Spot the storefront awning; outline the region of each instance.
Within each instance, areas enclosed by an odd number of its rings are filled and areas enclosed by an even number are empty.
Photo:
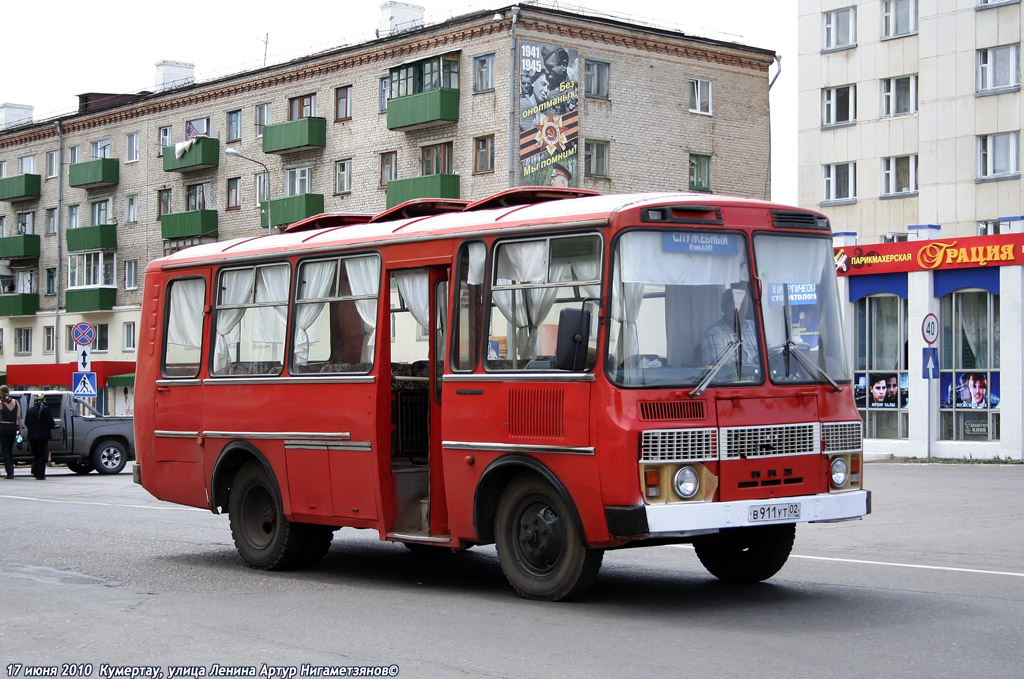
[[[134,387],[135,373],[132,373],[127,373],[109,376],[107,379],[107,387]]]
[[[994,295],[999,295],[1000,287],[999,283],[1000,271],[998,267],[987,268],[980,267],[971,269],[955,269],[935,271],[933,282],[934,288],[934,297],[939,298],[957,290],[968,288],[978,288],[986,290]]]
[[[849,296],[851,302],[856,302],[866,296],[883,293],[894,294],[904,299],[908,298],[908,283],[907,272],[872,274],[849,277]]]

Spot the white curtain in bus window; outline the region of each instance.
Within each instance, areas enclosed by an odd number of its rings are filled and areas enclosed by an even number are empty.
[[[280,374],[283,363],[289,270],[287,263],[222,271],[217,318],[214,363],[214,374]]]
[[[494,302],[504,318],[515,327],[508,350],[508,357],[515,359],[527,360],[537,355],[539,342],[538,329],[541,321],[545,319],[555,299],[557,289],[550,287],[542,287],[513,290],[495,290],[493,294]],[[548,241],[533,241],[507,244],[500,247],[496,277],[496,286],[548,282]],[[552,263],[550,272],[553,280],[561,280],[567,266],[565,262]]]
[[[394,274],[397,281],[399,292],[408,310],[416,321],[426,332],[429,328],[429,284],[427,271],[423,269],[408,271],[399,271]]]
[[[376,331],[377,295],[380,283],[380,263],[376,257],[359,257],[344,260],[345,270],[353,296],[364,297],[356,302],[357,311],[364,325],[365,336],[361,356],[361,362],[373,362]]]
[[[300,267],[299,285],[295,310],[294,367],[298,372],[306,372],[305,367],[309,362],[310,346],[321,342],[323,311],[329,307],[327,301],[302,303],[306,300],[323,300],[337,295],[332,295],[337,273],[337,260],[306,262]],[[329,355],[330,346],[327,351],[322,358],[326,359]]]
[[[173,282],[170,287],[170,303],[164,360],[164,374],[168,376],[182,376],[195,377],[198,373],[201,345],[205,281],[201,279],[187,279]]]

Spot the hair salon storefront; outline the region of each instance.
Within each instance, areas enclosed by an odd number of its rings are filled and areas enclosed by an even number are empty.
[[[1024,234],[948,238],[856,246],[854,234],[835,234],[835,261],[843,299],[847,347],[851,353],[856,397],[864,423],[865,453],[870,455],[967,459],[1022,458],[1022,397],[1024,345],[1021,302],[1024,285]]]

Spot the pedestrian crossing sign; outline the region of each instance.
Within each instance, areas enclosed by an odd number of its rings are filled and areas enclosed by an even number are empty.
[[[97,396],[96,378],[96,372],[74,372],[72,382],[72,391],[75,396],[88,397],[93,397]]]

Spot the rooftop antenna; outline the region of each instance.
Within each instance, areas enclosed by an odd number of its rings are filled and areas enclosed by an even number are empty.
[[[269,33],[267,33],[262,41],[265,47],[264,55],[264,59],[263,66],[266,67],[267,54],[267,50],[269,42]]]

